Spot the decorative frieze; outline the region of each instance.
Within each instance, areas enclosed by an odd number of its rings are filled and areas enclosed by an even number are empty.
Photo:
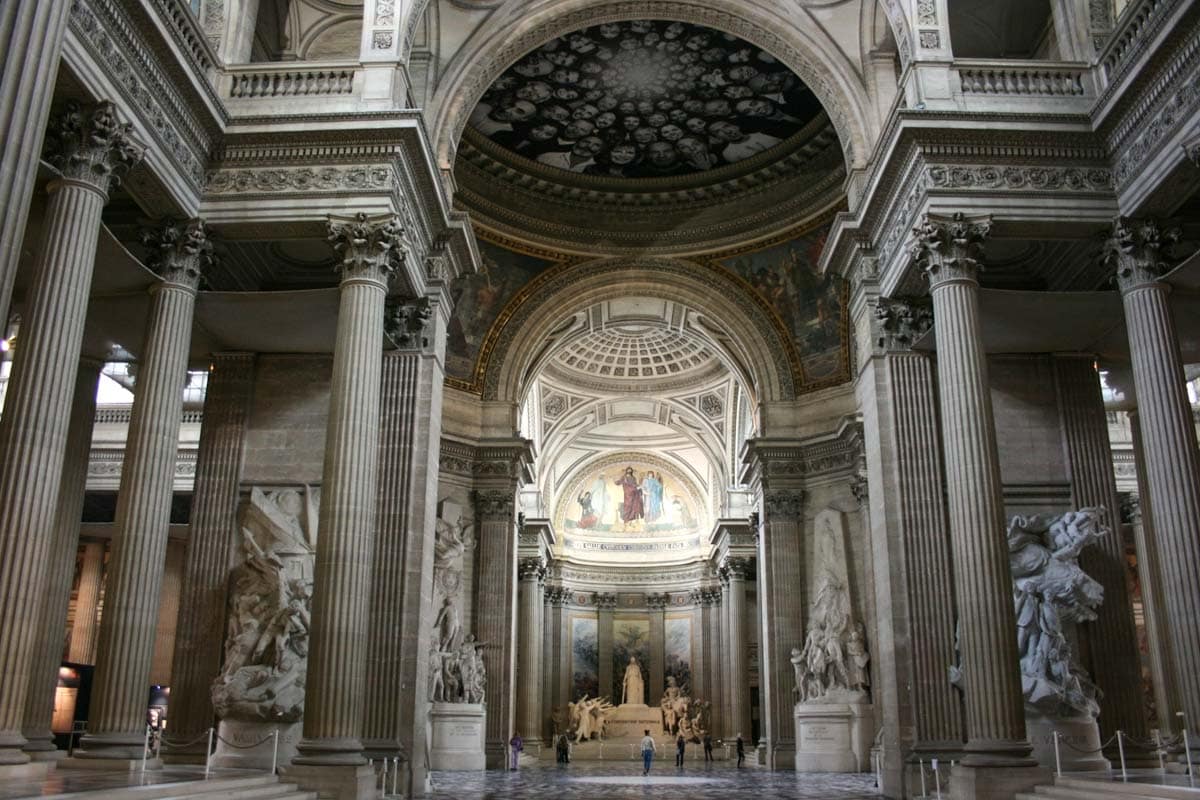
[[[1086,167],[959,165],[929,164],[926,168],[929,188],[946,189],[988,189],[1084,192],[1110,193],[1114,184],[1112,170],[1100,167]]]
[[[379,165],[361,165],[363,166],[313,168],[307,167],[215,170],[208,173],[205,188],[207,194],[300,193],[368,191],[390,191],[396,184],[395,173],[391,168]]]
[[[1123,291],[1145,283],[1155,282],[1172,267],[1168,259],[1172,245],[1180,238],[1180,231],[1176,229],[1162,230],[1154,219],[1137,220],[1119,216],[1114,221],[1111,232],[1104,245],[1104,261],[1109,268],[1114,270],[1117,282]]]

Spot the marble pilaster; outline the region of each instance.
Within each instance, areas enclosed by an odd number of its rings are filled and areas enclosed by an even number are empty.
[[[704,593],[702,589],[695,589],[689,594],[692,605],[690,622],[692,631],[692,648],[693,654],[690,660],[692,676],[692,696],[697,699],[708,699],[711,695],[711,680],[709,676],[709,664],[703,657],[706,640],[703,611],[705,604]]]
[[[71,4],[33,0],[11,0],[0,5],[0,82],[0,191],[0,311],[0,325],[7,317],[19,258],[39,166],[39,155],[49,113],[61,51]]]
[[[665,687],[665,610],[670,600],[669,595],[663,594],[652,594],[647,597],[649,628],[649,646],[650,662],[648,666],[649,683],[646,689],[646,703],[651,704],[661,697]]]
[[[965,700],[967,741],[961,783],[973,787],[964,797],[986,792],[985,785],[1010,780],[1014,773],[1002,773],[991,768],[1028,768],[1028,780],[1035,780],[1030,746],[1026,738],[1002,490],[995,427],[980,327],[977,275],[983,240],[990,231],[990,222],[957,215],[948,219],[925,217],[915,231],[914,256],[930,280],[938,347],[937,354],[951,545],[955,566],[954,579],[959,616],[958,623]]]
[[[24,750],[35,760],[60,757],[51,730],[55,690],[62,653],[62,633],[69,603],[71,586],[76,560],[96,402],[96,394],[101,362],[82,358],[77,374],[67,435],[66,459],[64,463],[51,550],[51,557],[41,610],[41,635],[28,689],[22,734],[27,740]]]
[[[748,638],[746,634],[746,581],[753,573],[753,563],[746,559],[736,557],[726,559],[722,567],[728,582],[729,614],[728,618],[729,638],[729,674],[728,687],[729,723],[726,737],[732,739],[739,734],[746,740],[748,749],[754,745],[750,740],[752,732],[751,723],[748,678]],[[760,664],[763,664],[760,648]],[[766,670],[760,669],[760,675]]]
[[[610,594],[596,594],[594,598],[597,606],[598,658],[599,663],[598,676],[600,697],[611,696],[614,705],[619,704],[620,697],[619,692],[614,696],[614,667],[613,658],[614,614],[617,596]]]
[[[291,776],[304,786],[315,785],[319,773],[333,769],[346,784],[362,785],[365,761],[362,742],[367,646],[370,630],[371,562],[374,550],[377,504],[384,311],[389,278],[404,257],[403,231],[398,217],[391,215],[373,218],[361,213],[350,219],[330,217],[328,224],[329,239],[340,259],[341,284],[317,537],[303,732]]]
[[[543,589],[543,613],[541,716],[538,735],[544,743],[553,744],[552,717],[554,708],[559,705],[556,688],[560,685],[557,654],[561,645],[561,606],[557,599],[561,592],[560,588],[546,585]]]
[[[202,270],[211,258],[212,246],[201,220],[184,223],[169,222],[145,236],[148,263],[162,278],[153,287],[127,441],[116,514],[104,613],[101,625],[87,736],[83,736],[77,758],[119,760],[142,759],[147,695],[151,673],[166,552],[178,441],[182,417],[182,388],[187,368],[196,295]]]
[[[73,663],[86,664],[94,664],[98,625],[97,614],[104,567],[104,542],[90,540],[83,543],[83,553],[68,655],[67,660]]]
[[[140,159],[140,152],[129,139],[129,126],[120,124],[110,102],[84,108],[70,101],[47,135],[51,160],[62,170],[62,178],[52,181],[31,283],[23,311],[20,341],[15,353],[0,430],[0,643],[0,673],[7,677],[0,684],[0,765],[27,763],[28,757],[20,751],[26,742],[20,734],[30,673],[33,667],[39,633],[37,608],[42,601],[63,468],[72,396],[75,383],[103,206],[122,172]],[[27,13],[34,3],[20,3]]]
[[[363,743],[369,756],[398,755],[408,763],[409,796],[422,794],[427,780],[426,729],[428,714],[427,694],[404,689],[428,684],[428,654],[432,642],[433,560],[437,499],[437,476],[441,437],[441,403],[444,374],[445,333],[451,306],[441,278],[431,282],[432,290],[426,301],[396,306],[392,319],[400,314],[418,334],[408,337],[394,336],[399,348],[383,355],[382,378],[379,494],[371,611],[373,628],[394,632],[384,636],[373,636],[368,646],[367,691]]]
[[[1124,545],[1120,534],[1121,518],[1101,386],[1094,359],[1084,356],[1055,356],[1054,365],[1065,455],[1070,468],[1073,508],[1104,508],[1111,531],[1083,554],[1082,565],[1087,573],[1104,587],[1104,599],[1097,611],[1098,619],[1081,627],[1090,657],[1088,671],[1102,693],[1099,721],[1102,741],[1120,732],[1136,740],[1147,741],[1149,736],[1143,705],[1137,637],[1127,585]]]
[[[517,700],[516,729],[531,745],[539,739],[541,726],[542,662],[542,648],[543,636],[541,611],[543,606],[544,580],[546,572],[545,562],[540,556],[521,558],[518,564],[518,660],[516,674]]]
[[[704,646],[701,657],[707,665],[707,676],[709,681],[706,698],[712,703],[713,722],[712,728],[715,735],[719,735],[724,730],[723,707],[722,699],[725,695],[724,681],[722,672],[723,654],[721,643],[721,600],[722,594],[719,585],[703,588],[702,623],[705,630],[704,637]]]
[[[1192,413],[1188,402],[1179,341],[1169,300],[1170,287],[1159,279],[1168,269],[1166,249],[1178,234],[1160,231],[1154,221],[1118,219],[1106,246],[1106,260],[1114,268],[1122,296],[1138,403],[1138,413],[1158,567],[1162,585],[1164,621],[1171,640],[1169,670],[1178,708],[1161,710],[1160,717],[1182,710],[1192,726],[1200,717],[1200,537],[1200,458]]]
[[[731,739],[742,729],[734,728],[740,722],[734,718],[732,698],[740,681],[734,678],[732,652],[733,648],[730,636],[730,610],[732,603],[730,592],[730,581],[728,571],[718,569],[718,576],[720,583],[721,601],[718,608],[718,619],[720,643],[720,669],[722,676],[722,690],[719,700],[722,738]],[[748,736],[748,732],[742,731]]]
[[[178,617],[171,676],[172,698],[170,713],[171,739],[177,742],[195,739],[212,725],[214,715],[209,688],[221,669],[226,611],[226,594],[230,571],[237,548],[238,489],[242,468],[244,443],[253,390],[255,355],[247,353],[214,354],[210,364],[197,459],[190,527],[181,591],[181,603],[189,612]],[[186,746],[163,748],[167,760],[204,759],[204,742]]]

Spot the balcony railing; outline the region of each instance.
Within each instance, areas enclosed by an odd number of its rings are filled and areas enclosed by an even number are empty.
[[[288,62],[284,64],[254,64],[229,68],[223,77],[223,96],[236,100],[251,99],[326,98],[333,96],[353,96],[358,89],[357,82],[359,71],[356,65]]]
[[[1045,97],[1080,97],[1086,95],[1085,76],[1089,68],[1085,64],[1074,65],[1048,64],[1044,62],[1011,61],[1003,62],[975,62],[960,60],[955,62],[955,68],[959,74],[963,93],[976,95]]]

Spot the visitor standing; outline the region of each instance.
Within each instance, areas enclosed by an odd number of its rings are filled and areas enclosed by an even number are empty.
[[[511,749],[511,763],[510,770],[514,771],[518,769],[519,759],[519,755],[523,750],[523,739],[518,730],[510,740],[509,744]]]
[[[556,745],[557,755],[557,759],[559,763],[569,763],[570,747],[566,734],[559,734]]]
[[[713,743],[711,733],[705,733],[703,740],[704,755],[706,763],[714,761],[713,750]]]
[[[682,733],[677,736],[676,745],[676,757],[675,764],[677,768],[682,768],[684,764],[686,741]]]
[[[654,740],[650,735],[649,729],[644,729],[644,736],[641,742],[641,751],[643,759],[644,768],[643,775],[647,775],[651,767],[654,754],[656,753],[657,746]]]
[[[736,742],[737,767],[742,767],[745,757],[745,748],[741,732],[737,733]]]

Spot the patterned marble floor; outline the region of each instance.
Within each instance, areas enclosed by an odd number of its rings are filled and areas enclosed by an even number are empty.
[[[877,800],[880,796],[874,788],[874,776],[869,774],[819,774],[773,773],[757,768],[743,768],[690,766],[678,771],[669,760],[665,763],[657,760],[649,776],[642,777],[640,761],[578,762],[564,766],[548,765],[525,768],[518,772],[489,771],[484,773],[435,773],[433,777],[434,799],[439,800],[607,800],[661,796],[665,789],[674,797],[689,800],[731,800],[736,797],[763,800]]]

